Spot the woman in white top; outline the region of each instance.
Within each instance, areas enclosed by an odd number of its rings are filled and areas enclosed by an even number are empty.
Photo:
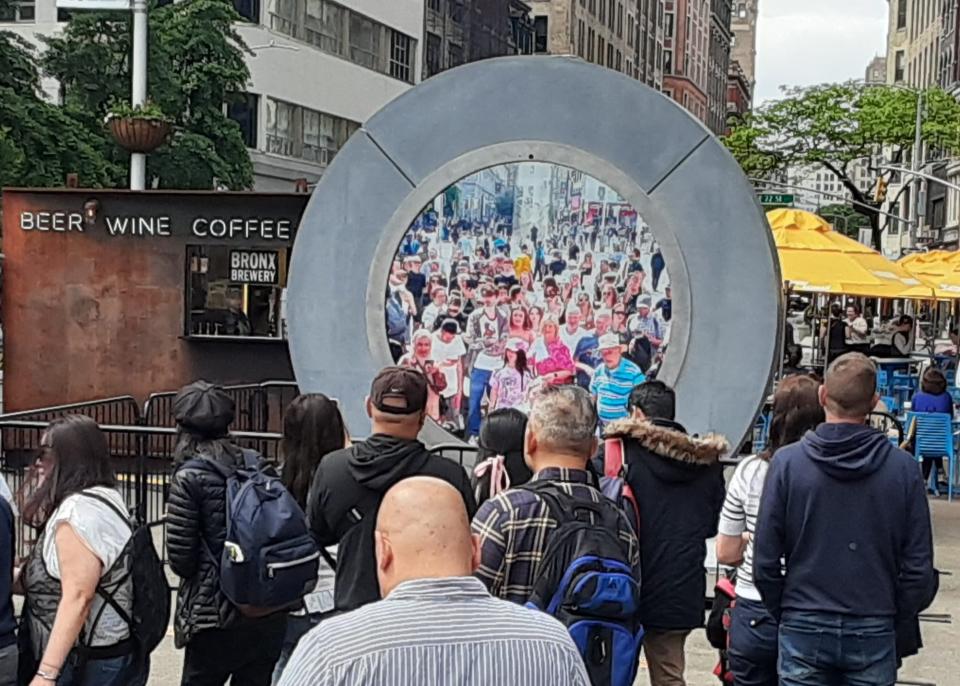
[[[778,686],[777,663],[777,622],[766,610],[753,583],[753,543],[758,510],[769,462],[779,448],[800,440],[804,434],[824,421],[824,414],[818,399],[818,383],[808,376],[794,375],[783,380],[774,397],[768,446],[763,453],[749,457],[739,464],[730,482],[721,515],[717,543],[717,558],[721,564],[738,567],[736,583],[737,600],[733,612],[730,633],[729,664],[737,686]]]
[[[91,417],[70,414],[51,423],[41,439],[41,451],[37,461],[38,488],[23,507],[25,520],[40,528],[39,540],[20,573],[26,597],[25,612],[33,655],[38,667],[30,686],[137,686],[146,683],[148,668],[137,656],[129,626],[97,590],[109,593],[127,615],[132,614],[132,582],[129,577],[129,560],[125,550],[133,531],[124,515],[128,508],[117,490],[106,437]]]

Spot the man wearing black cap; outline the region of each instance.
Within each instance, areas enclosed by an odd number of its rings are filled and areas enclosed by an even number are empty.
[[[447,481],[461,492],[470,517],[475,513],[476,504],[466,471],[453,461],[431,454],[417,438],[426,418],[427,383],[423,373],[409,368],[389,367],[382,370],[373,381],[366,406],[372,421],[372,435],[366,440],[325,456],[317,467],[308,498],[308,519],[320,545],[339,544],[334,604],[338,610],[348,611],[380,598],[374,552],[374,527],[380,503],[387,490],[402,479],[414,476],[433,476]]]
[[[177,465],[191,460],[172,476],[167,507],[167,549],[171,568],[181,579],[174,623],[175,643],[178,648],[186,648],[181,686],[202,686],[232,682],[253,686],[270,684],[274,666],[281,651],[285,628],[285,617],[282,613],[261,619],[245,619],[220,591],[219,564],[226,537],[226,480],[222,470],[234,470],[244,465],[243,451],[230,440],[228,431],[235,414],[234,401],[218,386],[200,380],[181,389],[174,400],[173,413],[179,429],[175,457]],[[203,460],[215,463],[203,469]]]

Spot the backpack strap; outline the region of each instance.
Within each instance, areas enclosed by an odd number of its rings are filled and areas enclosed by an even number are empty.
[[[325,547],[318,544],[318,548],[321,556],[328,565],[335,572],[337,568],[337,561]]]

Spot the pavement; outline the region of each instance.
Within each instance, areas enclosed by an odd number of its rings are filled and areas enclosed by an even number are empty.
[[[947,623],[927,621],[921,623],[925,647],[920,655],[907,659],[901,672],[899,684],[910,684],[914,686],[952,686],[960,683],[955,657],[960,641],[960,578],[960,503],[947,503],[945,499],[931,500],[933,512],[937,567],[942,571],[940,592],[934,604],[925,615],[947,615],[950,619]],[[716,662],[716,653],[707,643],[703,630],[692,632],[687,644],[687,686],[716,686],[720,682],[711,674]],[[171,628],[167,638],[154,653],[149,686],[174,686],[179,683],[183,653],[174,649]],[[646,686],[649,682],[643,661],[635,686]]]

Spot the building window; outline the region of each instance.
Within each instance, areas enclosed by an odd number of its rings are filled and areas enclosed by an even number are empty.
[[[577,44],[577,53],[581,58],[584,57],[585,43],[585,25],[582,19],[578,21]]]
[[[596,58],[596,62],[601,65],[604,63],[605,57],[605,41],[602,37],[598,36],[598,46]]]
[[[548,52],[548,40],[549,36],[548,29],[548,18],[545,14],[534,17],[534,52],[540,54]]]
[[[357,122],[271,98],[267,98],[266,152],[305,160],[326,166],[347,140],[361,126]]]
[[[233,5],[240,16],[247,21],[256,24],[260,23],[260,0],[233,0]]]
[[[907,22],[907,10],[908,0],[897,0],[897,15],[896,26],[897,30],[905,29]]]
[[[0,11],[0,22],[5,23],[33,23],[35,20],[35,11],[36,9],[35,0],[19,0],[21,1],[11,6],[7,6],[4,10]]]
[[[293,0],[268,0],[267,10],[270,28],[296,39],[310,43],[322,51],[351,61],[378,72],[410,83],[414,81],[413,61],[416,50],[416,39],[329,0],[311,0],[307,2],[297,2]],[[236,0],[256,3],[260,0]]]
[[[608,67],[614,67],[614,47],[612,43],[607,43],[607,58],[606,63]]]
[[[407,82],[412,82],[412,65],[413,61],[412,50],[412,44],[413,40],[407,35],[391,29],[390,76],[397,79]]]
[[[441,9],[441,0],[428,0],[427,5],[429,9],[439,12]]]
[[[434,33],[427,32],[426,37],[426,55],[425,59],[426,71],[425,78],[439,73],[442,69],[441,60],[442,38]]]
[[[615,68],[617,71],[621,71],[623,66],[622,61],[622,54],[620,50],[616,50],[616,55]]]
[[[897,82],[902,82],[904,78],[904,60],[905,54],[903,50],[898,50],[895,54],[894,81]]]
[[[252,149],[256,149],[258,144],[258,115],[260,96],[252,93],[245,93],[237,95],[237,100],[227,105],[227,117],[239,124],[245,146]]]
[[[623,25],[624,11],[622,3],[618,2],[617,9],[617,34],[618,38],[623,38]]]
[[[459,23],[463,22],[464,7],[461,0],[451,0],[448,4],[448,14],[452,21]]]
[[[607,0],[600,0],[598,20],[602,23],[605,23],[606,19]]]
[[[588,9],[591,14],[596,15],[596,0],[589,0],[589,5]]]
[[[663,57],[663,69],[665,75],[672,74],[672,50],[664,50]]]
[[[185,321],[185,334],[189,336],[206,336],[280,338],[286,338],[286,323],[282,318],[285,309],[283,304],[290,247],[253,248],[216,245],[187,245],[186,250],[186,266],[189,291]]]
[[[591,62],[594,60],[595,50],[595,32],[593,28],[588,28],[587,60]]]
[[[737,14],[739,18],[744,19],[747,17],[747,11],[745,3],[738,3]]]
[[[452,68],[460,65],[464,63],[464,54],[462,46],[451,44],[448,47],[448,68]]]

